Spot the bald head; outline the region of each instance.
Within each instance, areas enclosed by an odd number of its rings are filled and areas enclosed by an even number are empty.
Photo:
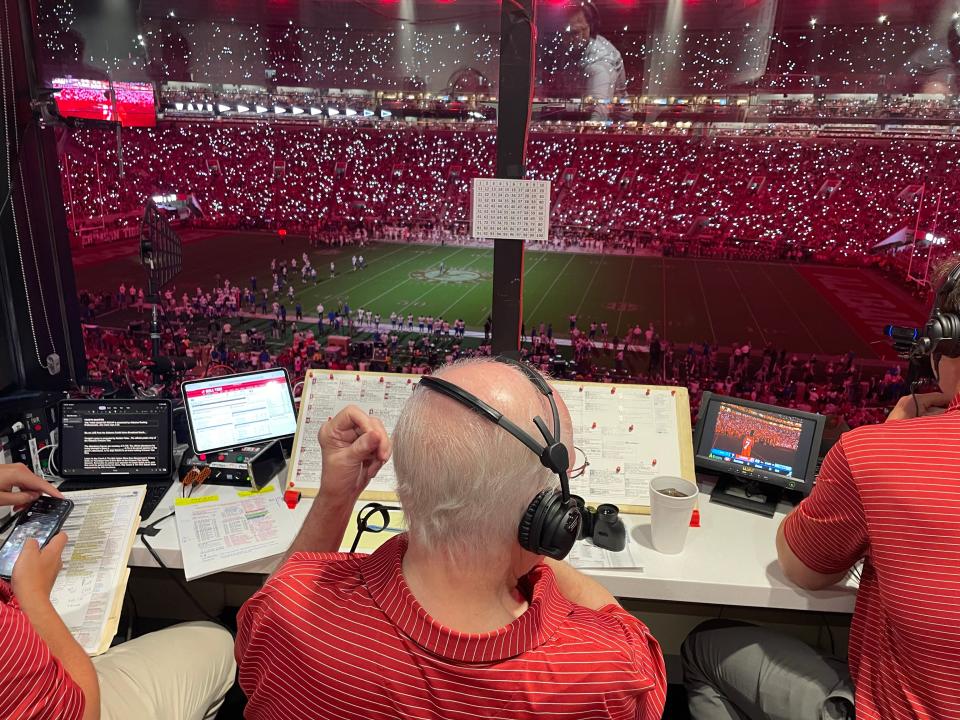
[[[516,542],[519,521],[531,500],[541,491],[557,485],[557,479],[523,443],[479,413],[442,394],[421,385],[406,404],[394,432],[394,461],[398,482],[398,493],[406,514],[411,540],[451,554],[484,562],[477,553],[501,553]],[[518,368],[488,359],[466,361],[441,368],[435,375],[462,388],[498,410],[542,445],[544,441],[532,418],[542,416],[548,428],[554,433],[549,402]],[[555,396],[561,418],[561,438],[572,454],[570,419],[561,398]]]

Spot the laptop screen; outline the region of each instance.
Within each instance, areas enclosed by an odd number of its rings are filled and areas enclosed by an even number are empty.
[[[60,403],[59,467],[61,476],[68,478],[100,477],[107,475],[130,477],[164,476],[172,472],[171,433],[171,406],[168,400],[127,400],[85,401],[64,401]]]

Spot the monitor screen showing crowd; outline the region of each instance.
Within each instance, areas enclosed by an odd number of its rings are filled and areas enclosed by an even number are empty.
[[[810,413],[713,395],[706,393],[702,402],[696,437],[696,460],[698,467],[782,486],[808,493],[813,482],[824,417]]]

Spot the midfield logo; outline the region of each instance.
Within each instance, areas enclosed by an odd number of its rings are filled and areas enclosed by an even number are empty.
[[[449,284],[457,284],[476,283],[492,279],[492,273],[459,268],[447,268],[441,273],[439,269],[435,268],[434,269],[414,271],[410,273],[410,277],[415,280]]]

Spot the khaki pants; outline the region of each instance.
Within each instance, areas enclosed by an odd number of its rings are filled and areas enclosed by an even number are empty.
[[[225,629],[208,622],[190,622],[145,635],[117,646],[93,660],[99,679],[101,699],[101,719],[106,720],[204,720],[215,716],[227,692],[234,683],[236,668],[233,649],[233,639]]]
[[[690,716],[695,720],[851,720],[854,716],[853,689],[845,663],[824,656],[799,640],[767,629],[735,621],[713,620],[699,625],[684,642],[681,651]]]

